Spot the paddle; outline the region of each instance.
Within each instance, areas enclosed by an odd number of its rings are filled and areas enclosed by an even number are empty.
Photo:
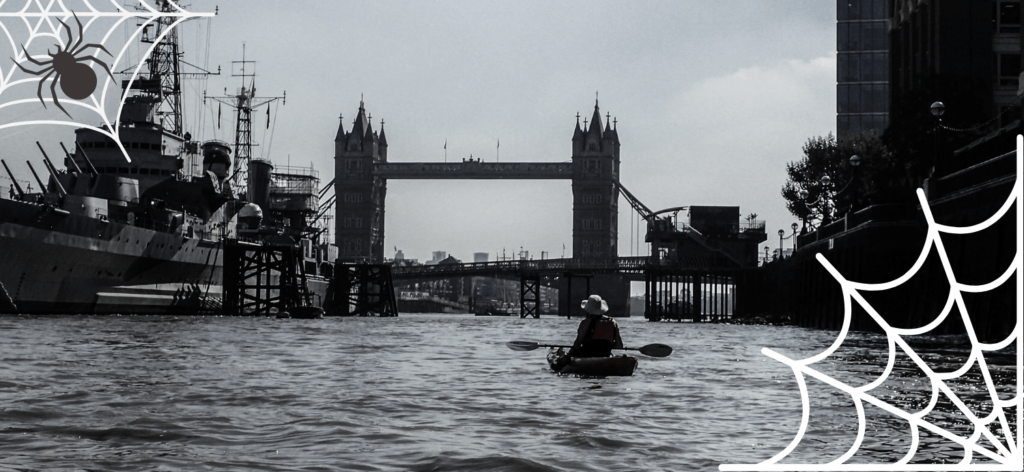
[[[652,357],[666,357],[670,355],[672,351],[672,347],[664,344],[654,343],[638,348],[618,348],[625,350],[636,350],[645,355]],[[509,348],[516,351],[531,351],[543,347],[571,348],[571,346],[540,344],[535,342],[525,341],[512,341],[505,343]]]

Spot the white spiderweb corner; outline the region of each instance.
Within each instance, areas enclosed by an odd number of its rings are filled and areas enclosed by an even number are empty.
[[[9,0],[0,0],[0,32],[10,49],[0,42],[0,67],[0,130],[22,126],[59,125],[90,129],[111,138],[120,148],[125,158],[130,160],[118,137],[118,119],[128,94],[120,94],[120,84],[114,83],[102,68],[91,62],[78,62],[87,65],[97,74],[96,90],[83,99],[75,100],[65,96],[59,99],[69,112],[67,116],[49,102],[45,108],[36,93],[40,86],[44,91],[43,100],[53,99],[46,94],[55,83],[53,77],[41,79],[23,71],[19,65],[32,69],[40,68],[30,60],[43,61],[51,59],[45,52],[49,48],[65,48],[80,37],[84,43],[102,44],[113,56],[103,60],[112,72],[132,66],[128,63],[129,49],[146,29],[163,19],[169,19],[173,22],[153,39],[143,57],[148,57],[169,32],[183,22],[196,17],[212,17],[215,13],[197,13],[186,11],[174,1],[168,1],[172,11],[161,11],[152,0],[141,0],[131,8],[119,5],[116,0],[24,0],[24,4]],[[126,38],[116,38],[114,34],[132,19],[136,20],[135,28]],[[146,61],[138,61],[129,80],[131,84],[137,80]],[[46,110],[58,119],[34,119],[26,117]],[[117,102],[116,110],[106,107],[108,99]],[[100,125],[84,123],[85,120],[96,120]],[[74,37],[69,38],[68,27]],[[123,41],[118,50],[113,48]]]
[[[801,394],[803,410],[799,430],[790,444],[775,456],[758,464],[721,464],[718,469],[725,471],[971,471],[1024,471],[1024,435],[1018,426],[1016,438],[1009,426],[1015,409],[1017,426],[1024,413],[1024,371],[1024,335],[1024,302],[1022,296],[1022,235],[1022,185],[1020,177],[1024,158],[1024,137],[1017,136],[1016,177],[1012,191],[998,212],[982,223],[967,227],[953,227],[936,223],[923,191],[917,191],[928,226],[925,244],[914,266],[903,276],[886,283],[867,284],[848,281],[819,253],[817,259],[840,285],[844,300],[844,322],[836,340],[822,354],[796,361],[765,347],[762,353],[789,366],[794,372]],[[828,463],[808,464],[780,463],[800,444],[808,427],[810,404],[806,382],[808,376],[839,390],[852,398],[858,417],[857,436],[849,450],[840,457]],[[935,320],[920,328],[900,329],[889,325],[859,292],[888,290],[905,282],[920,270],[933,245],[951,288],[945,306]],[[957,282],[939,234],[971,234],[988,228],[1015,207],[1016,221],[1016,250],[1012,263],[996,280],[978,285],[970,285]],[[849,385],[810,367],[834,353],[844,341],[850,326],[852,304],[855,300],[886,332],[889,354],[887,366],[879,378],[865,385]],[[994,343],[981,343],[973,328],[964,300],[964,293],[980,293],[996,289],[1016,274],[1016,325],[1007,339]],[[905,337],[927,333],[942,324],[955,307],[960,314],[971,345],[969,357],[963,367],[953,372],[938,373],[931,369],[907,342]],[[847,463],[862,446],[866,430],[865,402],[904,420],[910,425],[911,439],[909,451],[895,463]],[[892,373],[898,346],[931,381],[931,400],[923,410],[915,412],[906,411],[869,393],[884,382]],[[983,353],[1004,349],[1016,342],[1016,389],[1011,398],[1003,400],[998,394]],[[980,368],[983,388],[993,403],[992,413],[981,417],[972,412],[947,383],[967,373],[975,364]],[[963,460],[959,463],[911,463],[919,448],[922,430],[953,442],[963,448]],[[961,436],[924,418],[936,407],[940,393],[946,396],[974,426],[971,436]],[[975,458],[988,461],[979,464]]]

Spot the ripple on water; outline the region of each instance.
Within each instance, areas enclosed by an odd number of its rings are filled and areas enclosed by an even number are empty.
[[[503,344],[518,339],[561,344],[572,340],[578,320],[548,317],[536,320],[412,314],[394,319],[279,320],[268,318],[174,317],[21,317],[1,321],[5,335],[0,341],[0,443],[4,444],[5,466],[26,469],[282,471],[286,470],[539,470],[716,470],[720,463],[761,462],[786,447],[798,428],[801,403],[792,371],[759,353],[766,346],[798,359],[813,355],[830,345],[836,333],[795,328],[653,323],[628,318],[619,322],[628,346],[662,342],[676,348],[670,358],[642,358],[634,377],[593,379],[553,375],[540,351],[516,353]],[[824,388],[810,396],[816,407],[811,438],[793,458],[811,460],[844,453],[856,431],[856,413],[849,398]],[[885,340],[858,334],[851,348],[834,355],[826,369],[856,379],[871,375]],[[906,425],[896,421],[873,421],[863,460],[892,460],[905,452]],[[942,457],[949,448],[929,438],[922,457]],[[917,406],[920,393],[900,396],[906,384],[895,383],[889,395]],[[956,364],[950,353],[932,352],[929,362]],[[900,383],[913,380],[912,371],[900,364]],[[971,401],[983,407],[980,395],[970,394]]]

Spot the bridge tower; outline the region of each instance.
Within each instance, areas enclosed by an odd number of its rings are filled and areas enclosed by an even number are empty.
[[[591,120],[581,128],[578,113],[576,126],[572,141],[573,238],[572,258],[598,258],[617,257],[618,196],[616,184],[619,174],[619,142],[616,131],[608,121],[602,130],[602,120],[597,100]]]
[[[359,108],[351,130],[347,132],[341,122],[335,140],[335,193],[336,197],[335,232],[340,262],[353,262],[379,264],[383,262],[386,182],[384,178],[373,176],[375,163],[387,162],[387,145],[382,120],[380,133],[374,132],[361,99]]]

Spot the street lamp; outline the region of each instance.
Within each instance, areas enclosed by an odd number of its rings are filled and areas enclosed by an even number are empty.
[[[783,254],[783,248],[782,250],[783,244],[783,237],[785,233],[783,229],[779,229],[778,234],[780,239],[779,248],[779,258],[781,261]]]
[[[828,210],[828,187],[831,182],[830,177],[826,175],[821,178],[821,186],[822,190],[818,197],[813,201],[808,202],[809,193],[806,189],[802,189],[797,193],[804,207],[804,213],[802,218],[803,224],[803,229],[801,230],[801,234],[807,234],[806,221],[812,212],[811,213],[810,205],[816,205],[823,200],[821,199],[824,197],[825,208],[821,219],[823,225],[829,223]]]
[[[931,114],[936,117],[936,122],[934,144],[935,149],[933,159],[933,164],[931,172],[934,173],[939,164],[940,140],[941,142],[940,136],[942,125],[942,115],[944,114],[945,108],[944,104],[939,101],[935,101],[930,107]]]
[[[794,222],[794,223],[791,224],[791,228],[793,232],[792,236],[793,240],[792,245],[794,254],[797,248],[796,229],[797,231],[798,224]]]
[[[810,214],[810,210],[807,204],[807,199],[810,193],[805,189],[801,189],[798,193],[800,199],[803,206],[804,206],[804,210],[801,217],[802,223],[801,235],[806,234],[807,230],[806,223],[807,218]]]
[[[830,176],[824,175],[821,180],[823,191],[819,198],[819,199],[823,196],[825,197],[824,204],[825,205],[824,212],[822,218],[822,224],[824,225],[830,222],[829,205],[829,200],[828,193],[831,182]]]
[[[860,186],[858,169],[862,159],[857,155],[850,156],[849,162],[852,168],[852,174],[850,182],[847,186],[846,198],[849,203],[848,209],[847,211],[852,213],[858,209],[859,186]]]

